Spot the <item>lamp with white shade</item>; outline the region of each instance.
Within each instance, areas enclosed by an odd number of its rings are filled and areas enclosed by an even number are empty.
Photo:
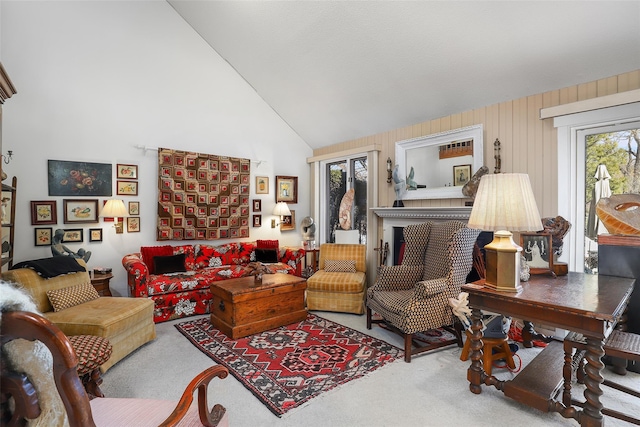
[[[99,216],[105,218],[114,218],[114,225],[117,234],[123,234],[123,222],[119,219],[129,215],[123,201],[118,199],[109,199],[105,204],[102,209]]]
[[[513,241],[512,231],[523,232],[543,230],[542,223],[528,175],[512,173],[513,174],[492,174],[484,175],[480,181],[467,227],[494,232],[494,240],[485,246],[486,266],[486,276],[485,285],[500,291],[515,292],[520,291],[520,260],[522,248]]]
[[[282,217],[291,215],[291,212],[286,202],[278,202],[275,206],[273,211],[272,213],[280,218],[280,222],[281,222],[285,219]],[[272,221],[272,228],[275,228],[276,224],[275,221]]]

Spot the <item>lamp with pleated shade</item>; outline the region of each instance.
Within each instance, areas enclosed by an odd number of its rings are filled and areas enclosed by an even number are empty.
[[[109,199],[105,204],[102,209],[99,216],[105,218],[114,218],[114,225],[117,234],[123,234],[123,222],[119,219],[129,215],[123,201],[118,199]]]
[[[275,215],[279,217],[281,222],[283,221],[283,217],[286,216],[291,215],[291,212],[286,202],[278,202],[275,206],[273,211],[273,215]],[[273,227],[276,224],[272,224]]]
[[[468,227],[494,232],[494,240],[485,246],[486,268],[486,275],[485,286],[491,287],[499,291],[516,292],[520,290],[520,260],[522,248],[513,241],[512,231],[523,232],[539,231],[543,229],[542,223],[528,175],[524,174],[510,173],[512,174],[490,174],[482,176],[468,223]]]

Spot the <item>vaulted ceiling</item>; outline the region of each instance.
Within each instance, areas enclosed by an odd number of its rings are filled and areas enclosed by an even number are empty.
[[[170,4],[201,37],[238,72],[273,109],[313,149],[505,101],[640,69],[640,1],[262,1],[214,1],[168,0]]]

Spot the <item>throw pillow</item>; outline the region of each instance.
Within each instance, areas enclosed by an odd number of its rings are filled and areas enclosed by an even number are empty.
[[[267,249],[255,248],[256,261],[264,263],[275,263],[279,262],[278,259],[278,249]]]
[[[149,274],[157,274],[154,269],[154,256],[168,256],[173,255],[173,248],[169,245],[160,246],[141,247],[141,253],[143,262],[144,262],[149,270]]]
[[[328,272],[340,272],[355,273],[356,271],[355,265],[357,261],[353,260],[325,260],[324,266],[324,270]]]
[[[262,249],[278,249],[279,247],[279,241],[277,240],[256,240],[256,247]]]
[[[156,256],[153,258],[153,262],[155,274],[163,274],[181,272],[186,272],[185,263],[185,254],[184,253],[180,254],[167,256]]]
[[[82,284],[54,290],[50,290],[46,292],[50,302],[55,312],[56,312],[84,303],[99,298],[99,295],[91,283],[84,283]]]

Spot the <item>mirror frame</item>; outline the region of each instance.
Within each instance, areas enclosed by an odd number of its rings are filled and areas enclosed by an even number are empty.
[[[484,164],[483,145],[483,125],[481,124],[443,132],[396,142],[395,147],[395,157],[400,175],[406,179],[407,175],[406,154],[407,150],[423,147],[448,144],[455,141],[473,139],[473,148],[472,175]],[[468,198],[462,194],[462,186],[423,188],[404,192],[402,196],[402,200],[458,198]]]

